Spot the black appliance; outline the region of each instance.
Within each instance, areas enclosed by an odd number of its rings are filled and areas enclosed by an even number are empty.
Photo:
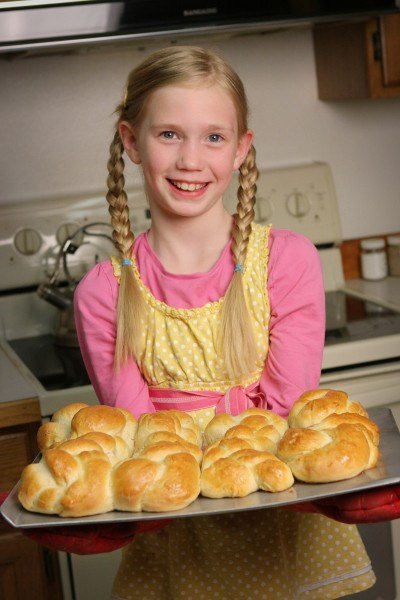
[[[119,41],[171,35],[175,36],[239,30],[260,30],[284,25],[289,26],[297,23],[347,19],[356,17],[398,11],[400,0],[247,0],[243,2],[234,2],[230,0],[110,0],[106,1],[80,0],[6,0],[0,3],[0,52],[13,52],[31,49],[72,46],[91,43]]]

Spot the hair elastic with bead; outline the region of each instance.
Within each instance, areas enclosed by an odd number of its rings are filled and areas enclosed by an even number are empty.
[[[234,267],[234,272],[241,272],[242,274],[243,270],[243,265],[240,263],[236,263]]]
[[[122,266],[131,266],[132,264],[132,260],[128,258],[122,258],[122,261],[121,262]]]

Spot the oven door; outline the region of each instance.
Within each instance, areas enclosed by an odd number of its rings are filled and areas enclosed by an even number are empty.
[[[400,359],[386,364],[365,365],[355,368],[345,368],[321,374],[321,387],[345,390],[354,400],[360,400],[367,409],[377,406],[390,406],[400,430]],[[375,572],[377,583],[369,590],[354,595],[354,600],[400,600],[400,519],[387,523],[378,523],[362,525],[359,529]]]
[[[400,356],[390,356],[394,348],[399,355],[400,341],[397,335],[392,335],[387,342],[382,338],[366,341],[363,349],[358,343],[352,346],[351,342],[343,342],[334,346],[326,346],[324,352],[324,362],[331,365],[341,361],[345,363],[347,359],[354,363],[366,352],[368,358],[376,358],[361,364],[344,364],[323,369],[320,383],[320,387],[345,390],[352,399],[361,401],[367,409],[379,406],[389,406],[400,429]],[[371,589],[354,596],[354,600],[400,600],[400,519],[387,523],[367,524],[359,528],[378,581]]]

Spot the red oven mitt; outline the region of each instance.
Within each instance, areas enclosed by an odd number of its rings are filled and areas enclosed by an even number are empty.
[[[83,555],[104,553],[119,549],[131,542],[137,534],[163,529],[171,520],[166,520],[134,522],[68,526],[25,528],[19,530],[22,534],[40,544],[54,550]],[[6,498],[8,493],[0,493],[0,505]]]
[[[400,518],[400,484],[394,484],[394,485],[370,489],[363,491],[326,498],[309,503],[303,503],[291,505],[285,508],[290,510],[303,512],[318,513],[343,523],[352,524],[372,523],[377,522],[388,521]]]

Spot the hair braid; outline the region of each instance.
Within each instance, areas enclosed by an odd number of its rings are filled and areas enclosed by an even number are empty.
[[[247,155],[239,170],[239,182],[238,195],[237,216],[235,220],[232,233],[233,237],[232,252],[236,263],[244,264],[251,230],[251,225],[255,217],[254,208],[257,188],[256,183],[258,176],[258,170],[255,163],[255,150],[252,145]]]
[[[141,322],[145,314],[146,306],[132,268],[122,266],[117,308],[117,334],[116,341],[115,364],[118,369],[130,357],[139,360],[139,341],[141,333]],[[125,182],[124,173],[124,161],[122,157],[124,149],[118,130],[110,146],[110,156],[107,166],[109,174],[107,180],[108,192],[106,196],[108,202],[113,230],[112,236],[116,247],[120,253],[121,257],[131,259],[134,240],[134,235],[131,229],[127,195],[124,189]]]
[[[220,344],[228,373],[232,378],[238,378],[244,374],[248,375],[256,369],[256,350],[253,329],[245,298],[242,272],[238,271],[234,273],[225,297],[221,318]],[[256,183],[258,172],[255,161],[255,150],[252,145],[239,171],[239,180],[237,214],[234,222],[232,234],[233,239],[232,246],[232,253],[236,264],[240,264],[244,267],[251,230],[251,225],[255,215],[254,208],[257,187]]]
[[[112,236],[116,247],[123,257],[129,258],[134,240],[134,236],[132,232],[129,217],[128,199],[124,188],[125,184],[124,171],[125,164],[122,155],[124,148],[118,130],[110,146],[110,157],[107,166],[109,174],[107,180],[108,192],[106,197],[109,204],[109,210],[113,231]]]

